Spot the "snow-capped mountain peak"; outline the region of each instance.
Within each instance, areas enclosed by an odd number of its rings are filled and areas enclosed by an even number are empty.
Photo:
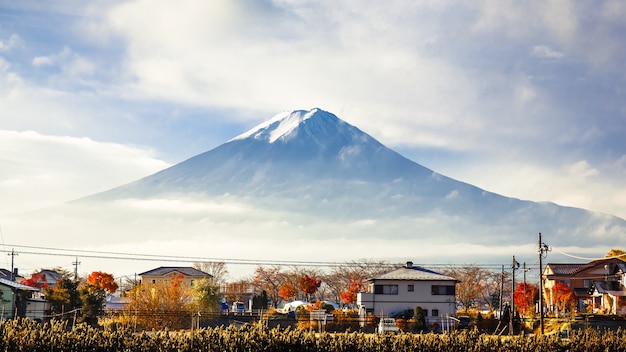
[[[318,108],[316,108],[309,110],[300,110],[283,112],[260,124],[248,131],[232,139],[231,141],[252,138],[259,140],[264,140],[273,143],[281,137],[288,137],[290,133],[298,127],[301,123],[317,114],[322,114],[333,115]]]
[[[323,236],[352,236],[360,246],[373,238],[401,240],[394,251],[401,247],[410,247],[409,241],[417,241],[411,252],[429,242],[436,243],[438,255],[449,250],[442,248],[446,241],[453,246],[461,244],[487,244],[494,246],[526,245],[538,229],[553,236],[552,245],[605,245],[609,248],[617,241],[626,241],[626,220],[577,209],[563,207],[550,203],[538,203],[502,196],[441,175],[387,148],[371,136],[331,113],[318,109],[282,113],[226,143],[145,178],[84,199],[84,201],[120,201],[125,200],[160,201],[164,199],[192,200],[193,204],[218,204],[223,201],[246,205],[245,211],[233,213],[221,207],[215,211],[203,207],[189,212],[193,221],[189,228],[194,230],[203,229],[202,235],[230,231],[238,239],[242,223],[263,218],[250,232],[255,236],[267,225],[265,215],[290,237],[295,233],[306,234],[307,238],[319,238]],[[232,226],[221,226],[232,219]],[[160,218],[164,213],[159,211],[155,216]],[[179,216],[178,209],[171,214]]]

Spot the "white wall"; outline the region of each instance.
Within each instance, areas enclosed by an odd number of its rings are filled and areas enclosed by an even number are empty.
[[[375,315],[387,315],[407,309],[414,309],[418,304],[423,309],[428,310],[427,320],[433,320],[433,310],[438,310],[438,316],[454,316],[456,312],[455,295],[432,295],[432,285],[442,285],[453,286],[456,284],[451,281],[410,281],[388,280],[376,280],[376,285],[398,285],[398,294],[373,294],[374,289],[372,284],[370,288],[370,292],[358,294],[357,303],[360,306],[364,306],[367,311]],[[408,287],[412,284],[414,288],[413,292],[408,291]]]

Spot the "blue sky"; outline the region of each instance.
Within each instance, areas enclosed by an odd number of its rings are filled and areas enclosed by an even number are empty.
[[[306,1],[286,0],[146,1],[0,1],[0,215],[51,206],[140,178],[218,145],[282,111],[318,107],[330,111],[413,160],[443,174],[507,196],[585,208],[626,217],[626,64],[626,5],[621,1],[574,2],[558,0],[530,1]]]

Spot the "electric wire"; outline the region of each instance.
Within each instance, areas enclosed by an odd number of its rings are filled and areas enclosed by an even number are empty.
[[[550,247],[554,250],[560,254],[569,257],[576,259],[584,260],[588,261],[592,261],[608,259],[623,258],[624,258],[624,255],[613,256],[609,257],[595,258],[590,258],[572,255],[562,251],[555,247]]]
[[[242,265],[275,265],[298,266],[327,267],[342,267],[350,263],[350,261],[345,262],[331,261],[280,260],[270,259],[217,258],[213,257],[187,256],[118,252],[87,250],[23,245],[15,244],[6,244],[7,247],[19,248],[22,254],[68,257],[76,257],[111,260],[123,260],[134,261],[191,263],[202,262],[224,262],[225,264]],[[456,267],[467,264],[439,263],[416,263],[416,265],[427,267],[445,268],[448,267]],[[484,268],[499,269],[500,264],[494,263],[483,263],[479,264],[471,264]],[[391,267],[395,267],[399,265],[398,263],[377,263],[377,265],[385,265]],[[10,252],[9,250],[1,249],[0,252]]]

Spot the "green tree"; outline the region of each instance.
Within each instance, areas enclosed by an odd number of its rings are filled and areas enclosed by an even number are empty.
[[[264,289],[259,295],[255,295],[253,298],[252,309],[264,309],[264,310],[268,308],[269,300],[269,298],[267,293]]]
[[[424,312],[421,306],[417,305],[414,310],[414,315],[413,320],[414,318],[415,322],[414,330],[419,332],[427,330],[427,326],[425,317]]]
[[[191,290],[191,294],[194,299],[195,307],[199,311],[212,313],[219,312],[220,308],[221,296],[218,284],[210,279],[204,278],[195,282]]]
[[[46,298],[50,303],[51,314],[56,318],[58,317],[63,318],[68,318],[65,314],[81,307],[81,299],[78,290],[78,282],[63,276],[53,288],[48,287],[44,288],[44,293]]]
[[[82,285],[79,289],[79,295],[81,302],[81,315],[80,322],[84,322],[92,326],[98,326],[98,318],[103,312],[104,305],[106,298],[105,292],[102,290],[91,290],[89,285]]]
[[[113,275],[98,271],[94,271],[88,276],[87,281],[82,283],[79,287],[79,295],[82,303],[81,312],[81,317],[80,321],[85,322],[90,325],[94,326],[98,326],[98,317],[103,313],[106,300],[106,292],[112,293],[116,291],[118,286],[114,279]]]

